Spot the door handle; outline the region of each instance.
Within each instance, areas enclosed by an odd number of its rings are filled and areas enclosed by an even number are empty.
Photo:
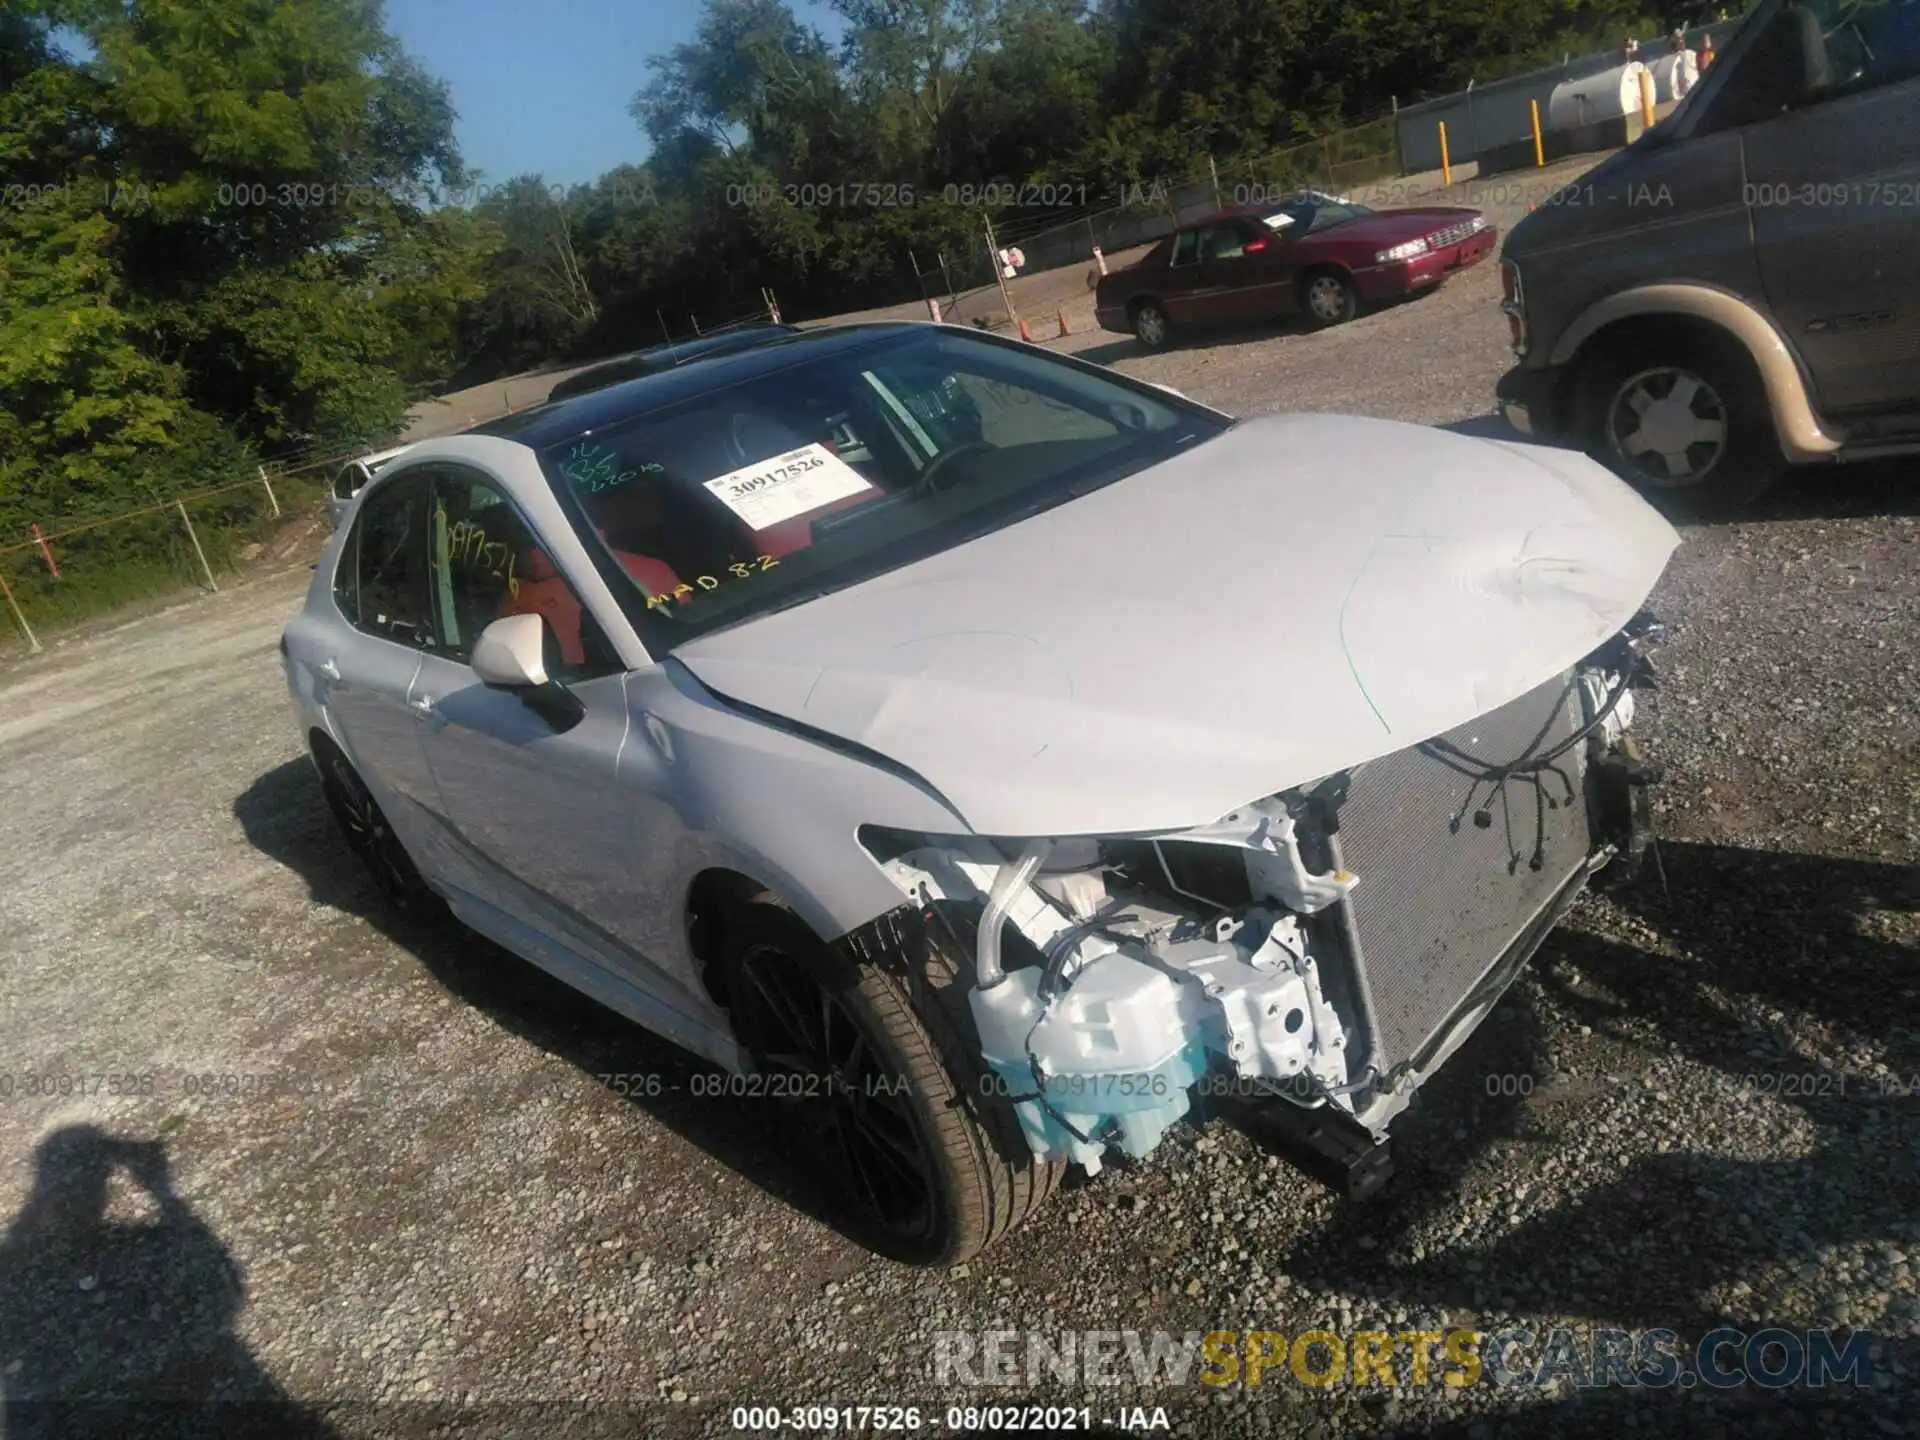
[[[333,658],[329,658],[318,667],[318,673],[329,682],[338,682],[341,677],[341,673]]]

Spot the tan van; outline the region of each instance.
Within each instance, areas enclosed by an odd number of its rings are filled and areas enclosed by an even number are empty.
[[[1789,466],[1920,452],[1920,0],[1764,0],[1745,19],[1701,81],[1660,125],[1561,191],[1513,228],[1502,251],[1503,289],[1517,363],[1496,388],[1503,412],[1524,434],[1578,444],[1653,497],[1693,511],[1727,510],[1752,499]]]

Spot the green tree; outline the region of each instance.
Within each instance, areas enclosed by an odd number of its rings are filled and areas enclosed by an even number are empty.
[[[481,238],[425,215],[435,186],[460,180],[449,96],[385,32],[374,0],[27,0],[0,29],[0,57],[9,79],[0,112],[0,178],[11,184],[60,180],[77,203],[8,222],[14,266],[76,286],[69,303],[89,311],[88,334],[130,350],[123,373],[147,375],[169,398],[231,425],[241,438],[274,447],[392,432],[404,408],[408,384],[447,366],[445,338],[474,277],[459,248]],[[5,349],[31,343],[28,313],[8,306]],[[163,451],[169,438],[151,422],[126,433]],[[86,42],[84,59],[62,51],[52,37],[70,31]],[[431,316],[426,336],[406,327]],[[396,249],[384,272],[377,254]]]
[[[130,460],[178,445],[191,422],[180,371],[144,352],[118,303],[124,292],[113,261],[116,229],[106,216],[71,192],[59,190],[34,202],[0,211],[0,290],[5,316],[0,332],[0,521],[15,530],[20,521],[61,513],[98,513],[113,508],[113,482]]]
[[[977,255],[981,215],[941,200],[946,185],[1063,181],[1095,203],[1118,187],[1204,173],[1208,154],[1230,164],[1379,115],[1392,104],[1613,38],[1652,13],[1642,0],[1037,0],[819,0],[845,24],[836,47],[785,0],[706,0],[692,39],[651,60],[630,109],[652,147],[644,166],[625,167],[567,196],[572,242],[599,318],[541,300],[539,244],[522,243],[501,255],[484,313],[493,351],[514,356],[623,348],[660,337],[656,313],[742,313],[768,284],[795,314],[898,300],[913,293],[909,257]],[[996,218],[1029,234],[1048,217],[1025,209]],[[643,177],[644,204],[611,192]]]

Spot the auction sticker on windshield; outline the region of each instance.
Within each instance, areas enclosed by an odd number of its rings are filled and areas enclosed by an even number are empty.
[[[769,458],[705,482],[705,486],[756,532],[874,487],[823,445],[815,443]]]

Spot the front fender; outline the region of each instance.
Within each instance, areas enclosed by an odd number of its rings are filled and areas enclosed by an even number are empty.
[[[864,758],[846,746],[807,737],[774,718],[757,719],[707,689],[681,665],[672,660],[629,677],[629,700],[633,729],[620,757],[621,788],[651,816],[638,823],[656,833],[637,848],[660,864],[652,882],[667,896],[684,897],[699,874],[714,867],[737,871],[776,893],[825,940],[835,939],[900,906],[901,894],[857,841],[858,828],[869,823],[939,834],[971,833],[956,811],[923,782],[878,757]]]
[[[1555,367],[1570,364],[1588,341],[1605,328],[1625,319],[1668,315],[1698,320],[1711,324],[1740,343],[1753,360],[1764,385],[1781,449],[1789,460],[1802,463],[1830,457],[1841,448],[1845,437],[1824,427],[1813,408],[1795,356],[1771,321],[1741,297],[1705,284],[1689,282],[1664,282],[1631,287],[1598,300],[1567,326],[1552,349],[1548,362]]]

